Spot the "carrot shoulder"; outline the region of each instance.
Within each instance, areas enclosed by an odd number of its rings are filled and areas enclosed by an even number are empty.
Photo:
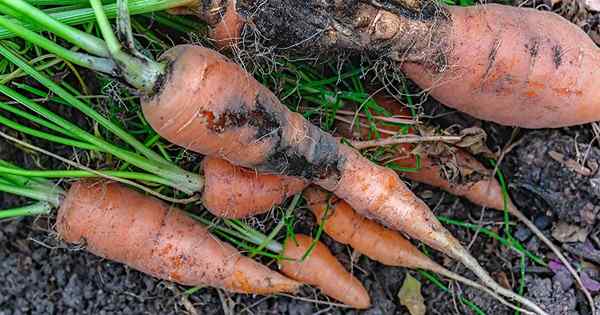
[[[116,183],[110,183],[103,181],[81,181],[73,184],[58,212],[57,223],[57,230],[60,237],[67,242],[84,244],[89,252],[102,257],[129,265],[133,268],[158,278],[176,282],[185,285],[208,285],[226,289],[233,292],[264,294],[295,291],[300,284],[242,255],[230,245],[220,242],[204,228],[180,210],[153,198],[141,194]]]

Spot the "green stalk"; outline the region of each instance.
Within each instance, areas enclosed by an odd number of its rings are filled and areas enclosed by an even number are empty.
[[[137,154],[116,146],[87,132],[36,103],[19,94],[15,91],[5,86],[0,85],[0,92],[20,102],[24,105],[42,116],[46,117],[55,124],[61,126],[71,133],[77,135],[82,140],[101,148],[123,160],[144,170],[167,179],[171,182],[170,186],[190,194],[192,194],[200,190],[203,184],[201,178],[196,174],[183,170],[165,162],[161,163],[149,160]],[[0,44],[0,53],[3,53],[3,46]]]
[[[67,177],[72,178],[81,178],[98,177],[98,174],[83,170],[26,170],[2,166],[0,166],[0,173],[22,176],[48,178],[63,178]],[[125,171],[110,171],[99,170],[96,171],[108,176],[156,183],[163,185],[171,185],[171,182],[159,176],[145,173]]]
[[[22,0],[0,0],[0,4],[4,5],[42,26],[45,30],[50,31],[62,38],[94,55],[102,57],[109,57],[108,51],[104,42],[96,37],[70,26],[60,23],[39,9]]]
[[[23,133],[42,139],[60,144],[74,147],[86,150],[91,150],[102,151],[97,146],[91,145],[87,143],[75,140],[68,139],[63,137],[57,136],[25,126],[0,115],[0,124],[8,127]]]
[[[128,3],[129,10],[132,15],[161,11],[175,7],[193,5],[195,1],[193,0],[133,0]],[[95,20],[93,9],[89,8],[82,9],[50,14],[50,16],[59,22],[69,25],[80,25]],[[112,3],[104,6],[106,14],[109,18],[114,18],[117,14],[117,8],[113,0]],[[10,38],[15,36],[15,34],[5,29],[0,29],[0,39]],[[37,24],[26,23],[25,26],[29,29],[36,31],[44,29]],[[14,23],[22,23],[22,21],[15,20]]]
[[[19,116],[30,121],[31,122],[47,128],[51,130],[55,131],[69,137],[73,137],[70,133],[64,129],[41,118],[26,112],[8,104],[0,101],[0,109],[5,110],[9,112]]]
[[[107,58],[100,58],[77,52],[67,49],[46,38],[35,33],[20,25],[0,16],[0,26],[5,28],[16,34],[20,37],[64,59],[77,65],[111,75],[116,75],[116,66],[112,60]]]
[[[26,187],[44,190],[50,190],[55,189],[55,185],[51,182],[43,179],[33,178],[24,177],[19,175],[13,175],[5,173],[0,172],[0,177],[7,179],[16,185]],[[0,160],[0,166],[7,167],[14,169],[18,169],[22,170],[22,169],[4,160]]]
[[[155,87],[160,77],[164,75],[166,67],[166,63],[157,62],[145,57],[141,54],[130,55],[122,50],[122,46],[113,31],[106,15],[104,9],[100,0],[90,0],[93,9],[100,29],[111,56],[122,70],[121,75],[128,83],[147,95],[151,95],[155,91]],[[122,30],[128,33],[122,35],[130,34],[131,30],[128,18],[129,14],[127,7],[126,0],[118,0],[117,5],[119,15],[124,20],[126,29]],[[128,47],[131,52],[135,47]]]
[[[62,190],[56,186],[54,189],[43,190],[38,188],[18,187],[13,184],[9,182],[4,181],[0,181],[0,191],[29,198],[40,201],[44,201],[49,203],[53,206],[56,207],[60,206],[61,196]]]
[[[108,130],[123,140],[123,141],[148,158],[159,163],[170,165],[167,161],[163,159],[160,155],[145,146],[131,135],[109,120],[94,110],[88,105],[75,97],[50,79],[25,62],[11,51],[0,44],[0,54],[5,57],[16,65],[29,75],[74,107],[82,112]],[[29,99],[16,93],[15,100],[28,107],[34,103]],[[171,166],[174,170],[178,168]],[[56,125],[62,126],[60,123]]]
[[[0,219],[5,219],[9,218],[26,216],[45,215],[49,214],[54,207],[50,203],[42,201],[28,206],[9,209],[4,210],[0,210]]]
[[[26,0],[29,4],[37,6],[41,6],[50,5],[54,6],[61,5],[69,5],[82,4],[86,4],[89,2],[85,0]]]

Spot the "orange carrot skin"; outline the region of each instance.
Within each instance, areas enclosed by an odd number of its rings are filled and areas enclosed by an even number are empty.
[[[333,186],[340,157],[337,153],[337,141],[330,135],[325,133],[298,114],[290,111],[280,103],[276,96],[237,65],[220,54],[210,49],[189,45],[180,45],[169,50],[161,57],[170,63],[169,72],[157,94],[142,101],[144,115],[153,128],[166,139],[187,149],[206,155],[220,157],[234,164],[267,173],[301,177],[310,181],[329,180]]]
[[[309,209],[313,212],[319,223],[325,222],[324,229],[327,234],[338,242],[349,245],[366,256],[385,265],[405,267],[413,269],[420,268],[431,270],[437,270],[439,266],[423,254],[397,231],[390,230],[379,224],[361,216],[352,209],[349,204],[319,188],[312,186],[305,190],[303,194],[308,203]]]
[[[309,256],[303,261],[299,261],[308,250],[313,241],[311,237],[300,234],[296,234],[296,240],[289,238],[285,241],[283,257],[291,258],[296,260],[284,259],[280,262],[282,272],[286,275],[294,279],[304,283],[310,284],[321,289],[323,293],[357,309],[365,309],[370,307],[370,298],[366,290],[359,280],[349,273],[333,255],[325,245],[319,242]]]
[[[447,37],[448,69],[439,71],[414,63],[403,63],[402,70],[421,87],[428,90],[432,96],[444,104],[481,119],[489,120],[506,125],[530,128],[549,128],[582,124],[600,119],[600,50],[589,37],[578,27],[556,14],[532,9],[492,4],[464,8],[456,6],[448,7],[451,22],[450,31]]]
[[[140,271],[158,278],[192,286],[207,285],[226,289],[233,292],[244,293],[269,294],[279,292],[294,292],[300,284],[242,255],[230,245],[220,242],[203,227],[181,211],[158,200],[141,194],[116,183],[110,183],[103,181],[81,181],[73,184],[58,212],[57,221],[57,230],[60,237],[67,242],[85,244],[87,250],[96,255],[126,264]]]
[[[309,184],[304,180],[294,177],[265,174],[260,174],[254,171],[235,166],[224,160],[214,157],[206,156],[202,163],[205,184],[202,198],[204,206],[215,216],[227,218],[242,218],[266,212],[275,205],[281,203],[289,197],[302,191]]]

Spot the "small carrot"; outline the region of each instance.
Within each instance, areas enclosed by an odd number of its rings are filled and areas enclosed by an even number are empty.
[[[320,242],[318,242],[308,257],[302,260],[304,256],[310,248],[313,242],[312,238],[308,236],[296,233],[295,237],[288,237],[285,242],[283,254],[285,258],[280,261],[281,271],[286,275],[293,279],[319,287],[325,294],[354,307],[354,308],[363,309],[370,307],[370,298],[366,290],[357,278],[348,272],[332,254],[326,246]]]
[[[269,294],[279,292],[294,292],[301,285],[242,255],[230,245],[219,241],[210,234],[207,229],[197,223],[180,210],[151,197],[146,196],[116,183],[109,183],[105,181],[80,181],[73,184],[64,198],[58,212],[56,226],[59,237],[66,242],[85,245],[87,251],[99,256],[126,264],[140,271],[158,278],[176,282],[185,285],[207,285],[241,293]]]
[[[235,166],[222,159],[208,156],[204,158],[202,165],[204,180],[204,187],[202,198],[204,206],[215,216],[226,218],[241,218],[265,212],[277,204],[281,203],[289,197],[301,191],[308,184],[300,178],[265,174],[260,174],[255,171]]]
[[[324,231],[337,242],[349,245],[362,254],[385,265],[428,270],[481,290],[493,296],[507,306],[529,313],[507,302],[485,287],[473,281],[455,273],[438,264],[422,253],[398,232],[388,229],[377,223],[361,216],[352,209],[349,204],[339,199],[318,187],[312,186],[303,191],[303,195],[307,201],[308,206],[315,216],[319,224],[323,224]]]
[[[434,159],[424,154],[419,155],[420,167],[413,171],[401,173],[403,176],[417,182],[440,188],[456,196],[463,197],[478,205],[501,211],[506,210],[529,228],[543,243],[547,245],[568,270],[574,278],[588,299],[591,300],[591,295],[584,285],[578,273],[559,248],[540,231],[536,225],[519,210],[509,197],[504,205],[504,193],[498,181],[492,176],[492,172],[466,151],[459,148],[452,147],[451,160],[454,166],[458,168],[461,177],[465,174],[470,174],[454,182],[446,177],[442,167],[443,159],[438,158]],[[408,144],[397,145],[398,157],[391,159],[399,166],[413,168],[416,164],[416,156],[411,153],[414,145]],[[379,96],[374,96],[380,106],[397,115],[409,115],[408,109],[391,98]],[[357,134],[361,137],[369,137],[369,130],[361,127]],[[350,134],[349,129],[342,126],[340,130],[346,135]],[[397,131],[397,128],[388,126],[383,128],[392,131]],[[382,137],[386,137],[390,134],[382,134]],[[408,132],[413,132],[411,128]]]

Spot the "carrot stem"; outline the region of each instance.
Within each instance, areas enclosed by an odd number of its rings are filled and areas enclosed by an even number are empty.
[[[8,167],[0,166],[0,173],[4,173],[14,175],[18,175],[31,177],[52,178],[62,178],[66,177],[75,178],[81,178],[98,177],[98,174],[83,170],[25,170],[12,168]],[[170,186],[171,182],[159,176],[145,173],[125,171],[110,171],[98,170],[108,176],[154,183]]]
[[[33,6],[22,0],[0,0],[0,3],[8,7],[31,20],[34,21],[45,29],[54,33],[58,36],[77,46],[82,48],[88,52],[97,56],[104,57],[110,57],[105,43],[98,38],[75,28],[59,22],[54,19],[41,10]]]
[[[0,15],[0,25],[28,41],[64,59],[80,66],[104,73],[115,75],[116,66],[111,59],[94,57],[90,55],[77,52],[67,49],[44,37],[16,23],[14,23],[8,19]]]
[[[18,217],[26,216],[45,215],[49,214],[54,207],[51,203],[42,201],[28,206],[14,208],[10,209],[0,210],[0,219],[4,219]]]
[[[194,0],[132,0],[127,4],[131,14],[140,14],[158,11],[162,11],[171,8],[193,4]],[[49,15],[57,21],[71,26],[81,24],[95,20],[94,10],[90,8],[79,9],[59,12],[54,12]],[[111,3],[104,6],[104,10],[109,18],[115,18],[118,9],[112,0]],[[14,20],[13,23],[19,23],[30,29],[36,31],[45,29],[37,24],[28,23],[18,20]],[[0,39],[4,39],[13,37],[16,35],[4,28],[0,28]],[[54,4],[54,0],[27,0],[32,4],[39,5]],[[73,0],[71,4],[76,3],[83,3],[88,4],[88,0]],[[71,1],[71,0],[58,0],[59,2],[66,1]]]
[[[155,90],[155,86],[159,79],[164,73],[166,66],[164,63],[157,62],[145,57],[141,54],[135,54],[135,49],[132,44],[128,47],[130,51],[134,51],[134,56],[123,52],[121,44],[115,35],[104,11],[104,9],[100,0],[89,0],[94,12],[101,32],[109,51],[110,55],[122,68],[121,76],[131,85],[148,95],[152,94]],[[129,24],[127,0],[117,0],[118,17],[120,22],[125,21],[125,29],[121,30],[125,37],[131,37],[131,28]]]
[[[39,188],[20,187],[16,186],[12,183],[0,179],[0,191],[16,195],[30,198],[36,200],[41,201],[45,201],[56,207],[60,206],[60,202],[62,190],[57,187],[51,187],[46,190]]]
[[[75,140],[68,139],[63,137],[57,136],[25,126],[0,115],[0,124],[1,124],[18,131],[38,138],[57,143],[82,149],[89,150],[102,151],[99,147],[83,142]]]

